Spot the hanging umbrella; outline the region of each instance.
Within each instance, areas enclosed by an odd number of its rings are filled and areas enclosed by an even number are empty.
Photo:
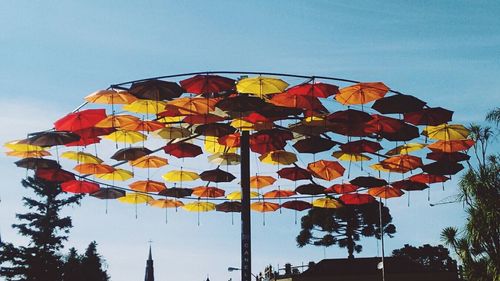
[[[240,133],[233,133],[235,134],[230,134],[220,137],[217,139],[219,144],[222,145],[229,147],[239,147],[240,145]]]
[[[74,174],[68,171],[62,169],[54,168],[38,168],[35,172],[35,177],[43,180],[53,182],[60,183],[72,180],[76,180]]]
[[[66,192],[74,193],[79,194],[87,194],[95,192],[99,190],[100,188],[98,184],[92,182],[81,180],[72,180],[61,183],[61,189]]]
[[[61,168],[60,164],[54,160],[47,159],[41,158],[24,158],[13,163],[18,167],[29,169],[34,169],[32,170],[43,168]]]
[[[175,143],[167,144],[167,145],[163,147],[165,153],[166,153],[173,156],[178,158],[195,157],[203,153],[202,149],[198,146],[190,143],[182,142],[178,142],[180,143]]]
[[[335,199],[331,198],[319,198],[315,200],[312,202],[313,207],[321,208],[332,209],[343,207],[343,204],[339,201]]]
[[[296,142],[293,146],[299,153],[317,153],[330,150],[336,143],[333,141],[325,138],[317,137],[309,137],[304,139],[303,139]]]
[[[131,166],[133,166],[139,168],[159,168],[164,166],[168,164],[168,160],[164,158],[156,156],[146,155],[148,156],[145,156],[141,157],[129,162]]]
[[[115,199],[126,196],[125,195],[125,191],[119,189],[113,188],[100,188],[99,190],[92,193],[89,195],[100,199]]]
[[[225,190],[214,187],[200,186],[198,187],[192,188],[193,190],[192,195],[199,197],[214,198],[220,197],[224,197],[225,195]]]
[[[250,136],[250,147],[251,151],[261,154],[265,154],[270,152],[284,149],[286,145],[286,141],[278,138],[274,136],[266,134],[260,134],[258,135],[254,134]]]
[[[91,127],[93,128],[88,128],[80,130],[79,130],[72,132],[80,136],[80,140],[79,140],[75,142],[66,143],[65,146],[84,146],[95,143],[99,143],[101,139],[98,137],[101,136],[108,135],[116,131],[116,129],[111,127],[112,128],[103,128]]]
[[[380,187],[376,187],[370,188],[367,193],[373,196],[386,199],[389,198],[398,197],[403,196],[404,192],[397,188],[392,187],[388,186],[384,186]]]
[[[350,105],[365,104],[372,101],[377,100],[385,96],[389,89],[386,85],[381,82],[368,82],[366,83],[360,83],[347,87],[340,89],[340,93],[335,96],[335,99],[340,103],[344,105]]]
[[[89,95],[84,98],[87,102],[91,103],[102,104],[130,104],[138,99],[129,93],[129,92],[121,90],[121,91],[113,89],[107,90],[100,90],[93,93]]]
[[[344,194],[339,198],[341,202],[345,204],[346,205],[360,205],[367,204],[371,203],[375,201],[374,197],[368,194],[364,194],[354,193],[352,194]]]
[[[130,115],[124,114],[122,115],[113,115],[107,116],[107,117],[96,124],[95,125],[96,128],[120,128],[122,125],[127,124],[133,122],[139,121],[141,120],[137,117]]]
[[[206,212],[210,211],[215,210],[215,204],[210,202],[205,202],[198,201],[194,202],[188,203],[181,207],[185,210],[191,212]]]
[[[152,132],[166,127],[163,123],[156,121],[151,121],[135,120],[137,121],[132,121],[128,123],[123,123],[125,124],[121,125],[121,129],[125,130],[138,131]]]
[[[85,163],[100,164],[104,161],[103,160],[96,156],[92,154],[83,152],[75,151],[65,151],[67,152],[63,152],[60,156],[67,159],[76,161],[79,163]]]
[[[241,212],[242,207],[240,202],[234,201],[226,201],[222,203],[216,205],[216,211],[224,212],[228,213],[229,212]]]
[[[152,151],[144,147],[130,147],[122,149],[121,149],[114,153],[110,158],[119,161],[133,161],[147,155],[152,153]]]
[[[43,150],[39,151],[9,151],[4,153],[8,156],[10,156],[22,158],[39,158],[52,155],[50,152]]]
[[[195,129],[195,133],[198,134],[206,136],[212,136],[219,137],[227,135],[232,134],[236,131],[236,129],[230,125],[226,124],[218,123],[209,123],[211,124],[206,124],[200,125]]]
[[[435,126],[428,126],[422,131],[422,135],[432,139],[443,140],[447,141],[452,140],[464,140],[468,138],[470,131],[462,125],[458,124],[442,124]]]
[[[48,131],[44,132],[38,133],[32,136],[27,139],[21,141],[18,143],[24,143],[37,146],[48,147],[62,145],[80,140],[80,136],[74,133],[65,131]]]
[[[359,141],[354,141],[350,142],[340,145],[340,148],[342,152],[349,153],[364,153],[362,152],[374,153],[378,151],[383,149],[381,145],[377,142],[366,140],[357,140]]]
[[[322,186],[317,184],[303,184],[305,185],[301,185],[296,188],[295,187],[295,192],[300,194],[307,195],[316,195],[325,193],[325,187]]]
[[[334,123],[353,123],[358,124],[367,122],[373,119],[374,118],[367,113],[362,111],[351,109],[346,109],[348,110],[341,111],[337,111],[330,114],[326,117],[327,120]]]
[[[156,181],[150,180],[144,180],[146,181],[140,180],[142,181],[136,181],[130,184],[129,185],[130,188],[135,191],[144,192],[160,192],[166,189],[166,187],[164,183]]]
[[[200,95],[202,94],[219,93],[225,91],[229,91],[233,89],[235,85],[236,81],[232,79],[216,75],[210,75],[196,75],[187,79],[180,81],[180,85],[186,92]]]
[[[305,83],[297,85],[286,90],[287,93],[299,95],[311,96],[321,98],[326,98],[330,96],[338,94],[339,90],[338,86],[330,84],[319,82],[314,83]]]
[[[371,158],[367,156],[360,153],[348,153],[341,151],[336,151],[332,153],[332,156],[342,161],[348,161],[353,162],[366,161],[371,160]]]
[[[235,176],[218,168],[216,168],[216,169],[204,171],[199,175],[201,179],[205,181],[216,182],[230,182],[235,179]]]
[[[343,194],[352,192],[356,191],[359,187],[355,185],[347,183],[342,183],[344,184],[335,184],[331,186],[325,190],[325,193],[332,193]]]
[[[454,152],[463,151],[467,150],[475,144],[474,140],[468,139],[464,140],[440,140],[427,146],[430,149],[435,152],[445,152],[449,153]]]
[[[159,195],[170,197],[181,198],[189,196],[192,194],[193,190],[189,188],[178,188],[174,187],[172,188],[168,188],[163,190],[159,192]]]
[[[418,157],[406,154],[401,155],[393,156],[384,160],[380,162],[381,166],[386,169],[393,172],[404,173],[413,170],[422,166],[423,164],[420,158]]]
[[[289,165],[294,163],[297,161],[297,157],[294,153],[285,151],[283,150],[275,150],[277,151],[272,151],[267,153],[260,156],[259,155],[259,160],[263,163],[271,164],[276,165]]]
[[[230,200],[241,200],[242,196],[242,193],[239,191],[235,191],[226,195],[226,198]],[[255,198],[259,196],[258,192],[252,191],[250,193],[250,198]]]
[[[240,163],[240,157],[238,154],[234,153],[218,153],[208,156],[208,158],[209,162],[214,164],[221,165],[236,165]]]
[[[318,112],[327,112],[326,108],[322,104],[318,98],[313,96],[308,96],[288,93],[284,92],[286,93],[282,93],[274,95],[269,101],[271,103],[278,106],[288,107],[292,108],[296,108]]]
[[[429,188],[429,187],[427,184],[420,182],[409,180],[399,180],[401,181],[392,182],[391,185],[392,187],[409,191],[417,191],[423,190]]]
[[[299,167],[286,167],[288,168],[283,168],[281,169],[277,172],[280,177],[286,179],[294,181],[308,179],[312,179],[311,173],[307,170]]]
[[[119,130],[105,136],[102,137],[116,142],[119,142],[131,144],[144,141],[148,138],[143,134],[135,131]]]
[[[64,145],[68,147],[81,146],[87,146],[87,145],[100,143],[101,139],[97,137],[93,138],[80,138],[80,140],[72,142],[67,143]]]
[[[320,161],[313,162],[308,164],[307,168],[311,173],[315,177],[326,180],[330,181],[336,178],[341,177],[344,173],[345,169],[338,161],[318,160]]]
[[[427,154],[426,158],[429,159],[437,161],[457,162],[466,161],[470,159],[470,156],[464,153],[460,152],[432,152]]]
[[[264,193],[263,197],[266,198],[284,198],[296,195],[296,192],[292,190],[284,190],[278,189],[280,190],[274,190]]]
[[[372,106],[372,108],[379,112],[383,114],[399,113],[403,114],[405,113],[417,111],[422,110],[426,103],[415,97],[410,95],[397,94],[389,97],[385,97],[376,101]]]
[[[250,94],[255,95],[259,97],[263,97],[270,94],[282,93],[288,87],[288,83],[280,79],[260,76],[257,77],[245,78],[238,81],[236,85],[236,90],[240,93]]]
[[[166,102],[153,100],[143,99],[139,99],[129,104],[123,105],[122,109],[130,112],[144,114],[158,114],[158,113],[163,111],[166,105]]]
[[[255,202],[251,203],[250,208],[255,211],[260,212],[273,212],[279,209],[281,205],[274,203],[262,201],[258,201],[260,202]]]
[[[446,123],[452,120],[453,111],[450,111],[440,107],[434,108],[425,108],[418,111],[412,112],[408,112],[404,114],[404,121],[410,123],[414,125],[426,125],[435,126]]]
[[[218,101],[216,99],[206,98],[189,98],[179,98],[168,102],[168,105],[174,106],[178,108],[180,114],[190,115],[194,115],[207,114],[211,112],[215,111],[215,105]]]
[[[237,113],[246,112],[253,112],[262,107],[267,103],[258,97],[251,96],[247,95],[237,95],[239,96],[234,96],[219,100],[216,104],[217,108],[219,108],[224,111],[229,112],[239,112]]]
[[[357,186],[370,188],[373,187],[377,187],[384,186],[388,184],[384,179],[381,179],[369,176],[359,176],[352,180],[350,180],[350,183]]]
[[[148,81],[137,82],[133,83],[129,91],[133,95],[138,98],[143,99],[147,99],[156,101],[165,100],[170,100],[178,97],[182,94],[183,90],[177,83],[167,81],[157,80],[146,80]]]
[[[309,209],[313,206],[311,204],[305,201],[299,200],[292,200],[294,201],[290,201],[284,202],[281,206],[282,208],[293,209],[291,210],[302,211],[308,209]]]
[[[178,200],[172,199],[160,199],[156,200],[152,200],[148,202],[149,205],[158,208],[176,208],[184,206],[184,203]]]
[[[421,168],[423,172],[434,175],[453,175],[457,173],[463,169],[464,168],[462,164],[454,162],[442,161],[439,161],[424,165]]]
[[[163,139],[168,139],[185,138],[191,136],[191,132],[187,129],[179,127],[166,127],[161,129],[160,129],[153,132],[153,135]]]
[[[134,204],[140,204],[147,203],[153,200],[154,200],[154,198],[148,195],[138,193],[132,192],[134,193],[126,193],[126,195],[122,197],[117,198],[117,200],[123,203]]]
[[[79,111],[66,115],[65,117],[61,118],[54,122],[54,126],[57,131],[68,131],[72,132],[78,130],[94,127],[92,126],[96,125],[100,121],[106,118],[106,114],[105,109],[89,109],[85,110]]]
[[[130,171],[122,169],[116,169],[112,172],[108,173],[96,174],[95,176],[98,178],[106,180],[119,181],[125,181],[130,179],[135,175]]]
[[[274,118],[270,118],[263,115],[259,113],[255,112],[252,112],[247,115],[243,117],[243,121],[244,120],[253,124],[263,123],[267,123],[275,121],[274,120]]]
[[[170,182],[177,182],[192,181],[196,180],[200,177],[197,173],[183,170],[172,170],[163,175],[162,177],[165,181]]]
[[[229,147],[222,145],[220,145],[217,139],[219,138],[211,136],[206,136],[204,141],[204,145],[205,149],[206,152],[215,153],[222,153],[220,154],[227,153],[234,153],[238,150],[237,149],[236,147]]]
[[[379,133],[380,137],[384,138],[390,141],[410,141],[414,139],[419,137],[419,131],[417,127],[411,125],[403,122],[401,128],[397,131],[393,133],[381,132]]]
[[[115,170],[116,169],[111,166],[104,164],[84,163],[83,164],[79,164],[73,168],[75,170],[81,174],[100,174],[111,173],[115,171]]]
[[[425,144],[417,143],[407,143],[402,145],[401,145],[394,148],[386,152],[385,154],[389,156],[393,156],[403,154],[407,154],[410,152],[417,151],[424,148],[426,146]]]
[[[260,189],[271,185],[275,183],[276,179],[274,177],[270,176],[261,176],[258,175],[250,177],[250,188]]]
[[[11,141],[4,144],[4,147],[10,149],[14,151],[21,152],[43,151],[44,151],[48,148],[45,147],[23,143],[19,140],[15,140],[17,141]]]
[[[374,134],[389,133],[387,134],[395,133],[402,129],[405,123],[398,119],[392,118],[376,114],[371,115],[372,119],[363,125],[363,132],[370,134]]]
[[[445,176],[441,175],[437,175],[427,174],[422,173],[420,174],[414,175],[408,178],[410,180],[416,182],[428,184],[440,182],[444,182],[448,180],[449,180],[449,178]]]

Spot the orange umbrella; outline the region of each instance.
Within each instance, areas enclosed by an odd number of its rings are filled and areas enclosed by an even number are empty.
[[[405,193],[399,189],[388,186],[384,186],[380,187],[375,187],[371,188],[368,190],[368,194],[369,194],[376,197],[385,198],[389,198],[398,197],[402,196]]]
[[[116,169],[111,166],[104,164],[84,163],[78,165],[74,167],[74,171],[75,170],[82,174],[102,174],[111,173],[115,171],[115,170]]]
[[[250,177],[250,187],[252,188],[259,189],[273,184],[276,180],[276,179],[270,176],[259,176],[258,175]]]
[[[470,139],[465,139],[467,140],[447,140],[449,141],[442,140],[438,141],[427,146],[427,147],[433,151],[448,152],[455,152],[467,150],[474,145],[474,141]]]
[[[220,137],[217,139],[219,144],[229,147],[239,147],[240,145],[240,133],[233,133],[235,134],[230,134]]]
[[[344,184],[335,184],[325,190],[325,193],[331,193],[331,192],[339,194],[343,194],[352,192],[356,191],[359,187],[355,185],[346,183],[342,183]]]
[[[422,166],[423,164],[420,158],[418,157],[406,154],[395,156],[386,159],[380,162],[381,167],[388,170],[393,172],[404,173],[413,170]]]
[[[166,189],[166,187],[164,183],[150,180],[145,180],[147,181],[137,181],[130,184],[129,187],[133,190],[141,192],[159,192]]]
[[[183,202],[173,199],[159,199],[157,200],[152,200],[148,202],[149,205],[154,207],[161,208],[175,208],[179,207],[184,206]]]
[[[335,199],[331,198],[321,198],[314,200],[312,204],[314,207],[323,208],[333,209],[341,207],[343,207],[343,204],[339,201]]]
[[[137,98],[126,91],[119,91],[112,89],[107,90],[100,90],[89,95],[84,98],[87,102],[99,104],[129,104],[137,100]]]
[[[203,114],[207,114],[210,112],[215,110],[215,105],[217,102],[217,100],[209,98],[177,98],[177,99],[167,102],[167,104],[177,107],[180,114],[193,115]]]
[[[307,168],[312,174],[315,177],[330,181],[343,175],[345,169],[340,163],[335,161],[319,160],[320,161],[313,162],[308,164]]]
[[[262,201],[258,201],[260,202],[255,202],[250,205],[250,208],[255,211],[262,212],[272,212],[278,210],[280,206],[279,204],[268,202]]]
[[[292,196],[296,194],[296,192],[291,190],[274,190],[267,192],[263,195],[265,199],[266,198],[283,198]]]
[[[214,198],[221,197],[225,196],[225,191],[221,189],[214,187],[201,186],[193,188],[193,195],[200,197]]]
[[[317,97],[311,96],[302,95],[287,93],[280,93],[282,94],[277,94],[272,97],[270,101],[273,105],[295,108],[300,108],[309,110],[320,111],[324,111],[325,109],[324,107]]]
[[[381,98],[385,96],[389,89],[384,83],[380,82],[367,82],[365,83],[360,83],[347,87],[340,89],[340,93],[335,96],[335,99],[342,104],[347,105],[364,104]]]
[[[51,154],[50,152],[43,150],[39,150],[41,151],[10,151],[6,152],[6,155],[9,156],[24,158],[39,158],[45,156],[50,156]]]
[[[120,128],[124,130],[141,131],[152,132],[166,127],[165,126],[164,124],[156,121],[151,121],[133,120],[135,121],[128,122],[124,122],[124,124],[122,124]]]
[[[123,114],[125,115],[111,115],[100,121],[95,125],[95,127],[100,128],[119,128],[123,125],[132,122],[141,120],[139,118],[131,115]]]
[[[168,164],[168,160],[164,158],[156,156],[147,155],[137,159],[129,162],[132,166],[140,168],[159,168],[164,166]]]

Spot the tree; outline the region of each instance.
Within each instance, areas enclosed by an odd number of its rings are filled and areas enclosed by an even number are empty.
[[[490,128],[471,125],[471,138],[477,142],[473,148],[477,167],[468,162],[468,170],[460,177],[458,198],[464,204],[467,217],[463,232],[454,226],[443,229],[441,236],[442,240],[453,249],[463,264],[464,274],[467,280],[488,281],[500,281],[500,209],[498,205],[500,201],[500,155],[487,155],[487,148],[493,134]]]
[[[63,262],[59,253],[63,246],[63,241],[67,240],[67,234],[72,226],[71,217],[60,217],[59,213],[63,207],[78,203],[81,196],[62,196],[62,191],[58,184],[33,178],[28,178],[22,181],[23,186],[32,190],[38,198],[36,199],[25,197],[23,199],[24,205],[33,211],[23,214],[17,214],[16,216],[22,223],[12,225],[22,235],[27,237],[30,241],[27,246],[19,246],[17,247],[10,243],[5,243],[0,249],[0,275],[9,280],[44,281],[48,280],[55,281],[61,280]]]
[[[308,244],[319,246],[331,246],[336,244],[341,248],[347,248],[348,254],[348,258],[354,258],[354,252],[359,253],[362,251],[362,246],[356,243],[362,236],[367,237],[375,237],[381,240],[379,220],[379,203],[375,202],[374,203],[356,206],[352,206],[348,205],[341,208],[332,209],[320,208],[314,208],[310,209],[307,215],[302,218],[301,225],[302,229],[296,240],[300,248]],[[391,224],[392,218],[387,207],[382,207],[382,216],[384,233],[391,238],[396,231],[395,225]]]
[[[82,259],[75,248],[70,248],[69,253],[66,258],[63,268],[62,276],[63,276],[62,280],[65,281],[84,281],[82,272],[81,259]]]
[[[490,111],[489,111],[486,117],[486,120],[492,122],[496,123],[497,127],[500,123],[500,107],[498,107],[494,109]]]
[[[425,268],[431,271],[450,271],[455,272],[457,269],[457,265],[456,261],[452,259],[449,255],[449,250],[442,245],[433,246],[426,244],[417,248],[417,247],[412,246],[405,244],[403,248],[393,250],[392,255],[393,257],[397,257],[409,259],[413,262],[421,265]]]
[[[89,244],[89,245],[84,255],[81,260],[81,267],[83,274],[83,280],[88,281],[106,281],[110,279],[107,273],[103,268],[103,261],[101,257],[97,252],[97,243],[94,241]]]

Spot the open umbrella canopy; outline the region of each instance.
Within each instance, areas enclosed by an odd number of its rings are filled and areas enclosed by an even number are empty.
[[[170,197],[181,198],[189,196],[192,194],[193,190],[189,188],[178,188],[174,187],[172,188],[168,188],[163,190],[159,192],[159,195]]]
[[[352,192],[356,191],[359,187],[355,185],[347,183],[344,183],[340,184],[335,184],[331,186],[325,190],[325,193],[332,193],[343,194]]]
[[[316,195],[325,193],[325,187],[322,186],[317,184],[311,184],[313,183],[309,184],[306,184],[298,186],[295,190],[295,192],[300,194],[307,195]]]
[[[410,152],[417,151],[422,149],[426,146],[425,144],[417,143],[405,143],[407,144],[400,145],[386,152],[385,154],[389,156],[393,156],[401,154],[407,154]]]
[[[4,144],[4,147],[10,149],[14,151],[21,152],[41,151],[44,151],[48,148],[46,147],[45,147],[23,143],[22,141],[18,140],[14,141],[11,141]]]
[[[229,213],[230,212],[241,212],[242,207],[240,202],[236,201],[226,201],[222,203],[216,205],[216,211]]]
[[[350,105],[365,104],[372,101],[377,100],[385,96],[389,89],[386,85],[381,82],[369,82],[365,83],[360,83],[340,89],[340,93],[335,96],[335,99],[342,104],[346,105]]]
[[[125,130],[138,131],[152,132],[153,131],[159,130],[165,127],[166,126],[162,123],[157,121],[153,121],[135,120],[121,125],[121,129]]]
[[[308,164],[307,168],[311,173],[315,177],[326,180],[330,181],[336,178],[340,177],[344,174],[345,168],[338,162],[334,161],[322,160],[317,161]]]
[[[278,210],[280,207],[280,205],[276,203],[267,202],[263,201],[257,201],[259,202],[255,202],[251,203],[250,208],[255,211],[260,212],[272,212]]]
[[[412,112],[408,112],[404,114],[404,121],[410,123],[414,125],[426,125],[435,126],[446,123],[452,120],[453,111],[450,111],[440,107],[433,108],[425,108],[418,111]]]
[[[422,131],[422,135],[432,139],[442,140],[446,141],[453,140],[464,140],[468,138],[470,131],[462,125],[458,124],[442,124],[435,126],[428,126]]]
[[[100,90],[90,94],[84,98],[87,102],[91,103],[100,104],[130,104],[138,99],[127,91],[110,89],[108,90]]]
[[[275,165],[289,165],[294,163],[298,160],[296,155],[294,153],[283,150],[275,150],[259,156],[259,160],[263,163]]]
[[[208,136],[214,136],[219,137],[235,133],[236,129],[230,125],[221,123],[209,123],[211,124],[206,124],[200,125],[195,129],[195,133],[198,134]]]
[[[226,192],[222,189],[214,187],[200,186],[198,187],[192,188],[193,190],[192,195],[199,197],[215,198],[220,197],[224,197]]]
[[[45,147],[49,147],[66,144],[80,140],[80,136],[74,133],[66,131],[47,131],[45,132],[37,133],[30,137],[26,139],[18,142],[20,143],[24,143],[37,146]]]
[[[122,169],[116,169],[112,172],[108,173],[96,174],[95,176],[98,178],[106,180],[115,181],[125,181],[130,179],[134,177],[134,173],[130,171]]]
[[[226,195],[226,198],[230,200],[241,200],[242,196],[242,193],[239,191],[235,191]],[[250,194],[250,198],[255,198],[259,196],[259,193],[254,191],[251,191]]]
[[[372,120],[369,121],[363,124],[363,132],[370,134],[376,134],[387,133],[391,134],[396,133],[401,130],[405,123],[398,119],[393,118],[377,114],[371,114]]]
[[[188,203],[181,207],[185,210],[191,212],[206,212],[215,210],[216,205],[215,204],[210,202],[205,202],[198,201],[194,202]]]
[[[299,180],[312,179],[312,177],[311,172],[305,169],[298,167],[288,167],[280,169],[277,173],[280,177],[286,179],[290,180],[295,181]]]
[[[14,162],[17,167],[19,167],[29,169],[33,169],[33,170],[41,168],[61,168],[61,166],[57,161],[49,159],[39,158],[32,158],[28,157]]]
[[[216,153],[207,157],[210,163],[221,165],[236,165],[240,163],[240,157],[238,154],[234,153]]]
[[[284,198],[292,196],[296,194],[296,192],[292,190],[282,190],[278,189],[280,190],[274,190],[264,193],[263,197],[266,198]]]
[[[346,153],[364,153],[362,152],[374,153],[378,151],[383,149],[383,147],[377,142],[366,140],[362,139],[364,140],[353,141],[340,145],[341,152],[342,151]]]
[[[183,90],[177,83],[173,82],[158,80],[148,80],[145,81],[133,83],[129,91],[133,95],[138,98],[152,100],[156,101],[165,100],[170,100],[178,97],[182,94]]]
[[[417,182],[428,184],[442,182],[449,180],[449,178],[445,176],[441,175],[437,175],[421,173],[422,174],[417,174],[410,177],[408,179],[412,181]]]
[[[426,158],[429,159],[437,161],[457,162],[466,161],[470,159],[470,156],[464,153],[460,152],[432,152],[427,154]]]
[[[144,147],[130,147],[122,149],[121,149],[114,153],[110,158],[119,161],[133,161],[147,155],[152,153],[152,151]]]
[[[164,166],[168,164],[168,160],[165,158],[160,157],[152,155],[146,155],[129,162],[131,166],[139,168],[159,168]]]
[[[442,161],[438,161],[436,162],[430,163],[422,166],[421,168],[423,172],[434,175],[453,175],[457,173],[463,169],[464,168],[462,164],[454,162]]]
[[[39,158],[52,155],[50,152],[43,150],[39,150],[41,151],[8,151],[4,153],[8,156],[10,156],[22,158]]]
[[[196,75],[192,77],[180,81],[181,86],[186,92],[200,95],[203,94],[218,93],[232,90],[235,86],[236,81],[230,78],[224,77],[217,75],[210,75]]]
[[[388,186],[384,186],[380,187],[374,187],[369,189],[368,192],[370,195],[381,198],[388,198],[399,197],[403,195],[405,193],[400,190],[400,189]]]
[[[363,154],[359,153],[348,153],[341,151],[336,151],[332,153],[332,156],[342,161],[348,161],[353,162],[366,161],[371,160],[371,158]]]
[[[172,170],[163,175],[162,176],[163,179],[168,182],[177,182],[192,181],[196,180],[200,177],[197,173],[189,171],[183,170]]]
[[[93,127],[99,122],[107,117],[105,109],[89,109],[85,110],[79,111],[71,113],[60,119],[54,122],[54,126],[56,130],[61,131],[69,131],[73,132],[74,131]]]
[[[399,113],[403,114],[405,113],[418,111],[423,109],[426,104],[425,102],[413,96],[409,95],[397,94],[392,96],[382,98],[376,101],[372,106],[372,108],[379,112],[383,114]]]
[[[165,153],[173,156],[178,158],[195,157],[203,153],[202,148],[194,144],[184,142],[180,142],[178,143],[170,143],[163,147],[163,149]]]
[[[393,156],[384,160],[379,163],[382,167],[392,172],[405,173],[418,168],[422,166],[423,164],[420,158],[418,157],[406,154],[401,155]]]
[[[115,168],[106,164],[97,163],[99,164],[91,163],[82,163],[84,164],[79,164],[73,168],[75,170],[81,174],[102,174],[111,173],[115,171]]]
[[[464,140],[440,140],[427,146],[427,147],[433,151],[438,152],[446,152],[448,153],[461,151],[465,151],[467,150],[474,145],[475,141],[471,139],[468,139]]]
[[[153,132],[153,135],[163,139],[170,139],[185,138],[191,136],[191,132],[188,129],[180,127],[166,127],[161,129],[160,129]]]
[[[276,179],[274,177],[270,176],[261,176],[258,175],[250,177],[250,187],[253,188],[259,189],[262,188],[269,186],[275,183],[276,181]]]
[[[93,193],[99,190],[100,188],[98,184],[92,182],[81,180],[72,180],[61,183],[61,189],[66,192],[80,194],[86,194]]]
[[[240,133],[233,133],[235,134],[230,134],[217,138],[218,143],[221,145],[223,145],[229,147],[239,147],[240,145],[240,137],[241,139]]]
[[[314,206],[312,207],[322,208],[326,208],[331,209],[343,207],[343,204],[339,201],[335,199],[331,198],[317,198],[319,199],[315,199],[312,204]]]
[[[429,188],[429,187],[427,184],[415,181],[409,180],[399,180],[401,181],[392,182],[391,185],[392,187],[409,191],[422,190]]]
[[[204,171],[199,175],[202,180],[212,182],[230,182],[235,179],[235,176],[228,172],[226,172],[218,168],[216,168],[216,169]]]
[[[133,192],[131,193],[126,193],[126,195],[122,197],[117,198],[118,201],[123,203],[132,204],[140,204],[147,203],[153,200],[154,200],[154,198],[148,195]]]
[[[346,205],[360,205],[367,204],[371,203],[375,201],[375,199],[372,195],[368,194],[352,193],[348,194],[344,194],[338,199]]]
[[[148,114],[157,114],[162,111],[163,111],[166,105],[166,103],[162,101],[158,101],[146,99],[139,99],[129,104],[127,104],[123,106],[123,110],[124,110],[135,113]]]
[[[124,197],[126,193],[123,190],[115,188],[100,188],[100,189],[90,194],[90,196],[92,196],[101,199],[116,199],[122,197]]]
[[[60,154],[60,157],[76,161],[79,163],[87,163],[98,164],[103,163],[103,160],[96,156],[92,154],[78,151],[67,151]]]
[[[143,134],[135,131],[125,130],[118,130],[108,135],[101,137],[103,138],[118,142],[130,144],[131,144],[144,141],[148,138]]]
[[[272,94],[281,93],[285,91],[289,84],[282,80],[277,78],[266,77],[262,76],[257,77],[245,78],[238,81],[236,85],[236,90],[240,93],[250,94],[255,95],[259,97],[263,97],[266,95]]]
[[[330,150],[333,146],[334,147],[336,143],[333,141],[325,138],[317,137],[310,137],[302,139],[296,142],[293,146],[299,153],[317,153]]]
[[[384,186],[388,184],[386,180],[377,178],[370,176],[360,176],[353,179],[349,182],[357,186],[370,188],[373,187],[377,187]]]
[[[273,104],[279,106],[309,110],[319,112],[325,112],[327,111],[318,98],[313,96],[308,96],[296,94],[286,93],[282,93],[274,95],[269,101]]]
[[[121,115],[112,115],[108,116],[99,122],[95,124],[95,127],[100,128],[119,128],[123,125],[133,122],[139,121],[141,120],[137,117],[132,115],[125,114]]]
[[[149,205],[153,207],[160,208],[176,208],[184,206],[184,203],[178,200],[172,199],[155,199],[157,200],[152,200],[148,202]]]
[[[216,99],[206,98],[193,98],[183,97],[168,102],[168,106],[169,105],[176,107],[181,115],[196,115],[207,114],[211,112],[215,111],[215,105],[218,101]]]
[[[326,98],[330,96],[338,94],[339,90],[338,86],[326,83],[318,82],[314,82],[312,83],[305,83],[294,86],[286,90],[287,93],[299,95],[311,96],[321,98]]]
[[[300,200],[293,200],[291,201],[287,201],[282,204],[281,205],[282,208],[290,209],[298,211],[302,211],[308,209],[309,209],[313,206],[308,202]]]
[[[129,185],[130,188],[135,191],[144,192],[160,192],[166,189],[166,187],[164,183],[156,181],[150,180],[139,180],[141,181],[136,181],[130,184]]]
[[[393,142],[404,141],[402,142],[410,141],[414,139],[419,137],[419,129],[416,127],[406,123],[401,123],[401,128],[394,132],[380,132],[379,135],[380,136],[385,139],[389,141],[395,141]]]
[[[72,173],[68,171],[62,169],[56,168],[38,168],[35,172],[35,177],[46,181],[55,182],[60,183],[68,181],[75,180],[75,175]]]

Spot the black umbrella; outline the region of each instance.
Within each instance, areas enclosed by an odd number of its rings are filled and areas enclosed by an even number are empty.
[[[326,188],[320,185],[316,184],[303,184],[305,185],[301,185],[296,188],[295,191],[296,192],[300,194],[310,195],[314,195],[323,194]]]
[[[129,91],[133,95],[141,99],[158,100],[171,100],[180,96],[183,92],[183,90],[177,83],[159,80],[148,80],[150,81],[145,81],[133,83]]]
[[[15,162],[16,166],[28,169],[37,169],[41,168],[45,169],[56,168],[61,168],[60,164],[54,160],[47,159],[41,158],[25,158]]]
[[[37,133],[30,137],[26,139],[19,142],[20,143],[25,143],[45,147],[49,147],[59,145],[63,145],[68,143],[75,142],[80,140],[80,135],[71,132],[65,131],[49,131],[45,132]]]
[[[189,196],[192,194],[193,190],[189,188],[178,188],[174,187],[172,188],[168,188],[163,190],[158,193],[160,195],[169,197],[182,198],[188,196]]]
[[[125,191],[119,189],[113,188],[101,188],[101,189],[89,195],[100,199],[116,199],[122,197],[123,197],[126,195]]]
[[[152,153],[152,151],[144,147],[129,147],[131,148],[126,148],[118,150],[117,152],[113,154],[110,158],[119,161],[132,161]]]
[[[421,110],[426,104],[425,102],[413,96],[409,95],[397,94],[397,95],[386,97],[376,100],[372,107],[374,109],[381,113],[385,114],[396,113],[404,113],[413,112]]]
[[[388,184],[386,180],[374,177],[368,176],[360,176],[350,181],[351,184],[356,185],[362,187],[367,187],[367,188],[384,186]]]
[[[464,167],[460,163],[444,161],[438,161],[433,163],[427,164],[421,167],[422,170],[427,173],[433,175],[453,175],[457,173],[463,169]]]
[[[296,142],[293,146],[298,152],[303,153],[316,153],[330,150],[336,143],[328,139],[319,137],[309,137],[304,139],[303,139]]]
[[[235,179],[235,176],[218,168],[216,168],[216,169],[204,171],[199,175],[201,179],[205,181],[216,182],[230,182]]]

